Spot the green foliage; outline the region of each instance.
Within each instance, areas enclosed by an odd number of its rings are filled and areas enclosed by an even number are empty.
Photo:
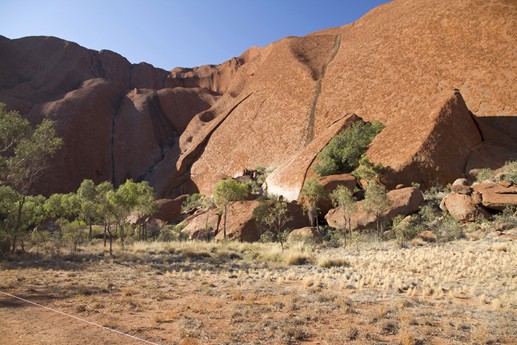
[[[218,182],[216,186],[214,196],[214,200],[215,204],[219,207],[226,205],[230,202],[236,201],[243,200],[247,197],[248,193],[248,189],[246,184],[241,183],[232,179],[226,179]]]
[[[510,181],[514,183],[515,184],[517,184],[517,161],[510,161],[506,162],[503,168],[503,171],[502,180]]]
[[[61,219],[57,222],[62,230],[63,235],[63,239],[70,247],[71,251],[76,252],[78,246],[84,243],[87,237],[86,233],[83,230],[83,225],[78,221],[74,221],[70,222],[65,219]]]
[[[359,161],[359,165],[352,173],[357,179],[369,181],[373,179],[379,175],[382,171],[382,164],[375,164],[370,161],[364,154]]]
[[[378,183],[372,180],[369,183],[365,191],[365,197],[363,206],[365,211],[373,213],[376,217],[377,236],[380,236],[381,232],[382,232],[383,222],[381,218],[383,214],[390,206],[390,202],[387,196],[386,191],[384,187]]]
[[[351,238],[352,233],[351,218],[355,211],[356,207],[355,200],[351,191],[345,186],[338,186],[330,195],[334,207],[341,209],[343,216],[345,225],[342,230],[344,242],[346,246],[347,238],[346,234],[349,233]]]
[[[485,168],[478,171],[476,175],[476,181],[481,182],[487,180],[493,180],[495,175],[494,171],[490,170],[492,169]]]
[[[318,216],[319,212],[318,201],[325,196],[325,192],[323,187],[315,178],[311,178],[305,182],[301,192],[301,195],[306,198],[307,204],[304,204],[304,208],[306,208],[309,213],[312,226],[319,227],[318,220]]]
[[[318,156],[319,162],[314,169],[319,175],[324,176],[335,174],[350,173],[359,166],[361,157],[366,151],[373,138],[383,129],[383,125],[379,122],[366,123],[361,121],[358,121],[348,128],[344,130],[330,140],[326,147],[322,150]]]
[[[517,161],[507,161],[504,165],[500,170],[500,174],[495,174],[497,172],[490,169],[480,169],[476,175],[476,179],[479,183],[485,180],[496,180],[496,179],[504,181],[510,181],[517,184]]]
[[[4,220],[2,233],[7,235],[11,244],[12,251],[16,250],[17,239],[29,225],[34,223],[36,217],[26,213],[24,205],[29,199],[27,195],[32,185],[39,177],[48,164],[48,159],[55,154],[62,144],[62,140],[57,137],[53,122],[46,119],[33,129],[29,122],[21,117],[19,113],[14,111],[7,111],[5,105],[0,102],[0,183],[9,186],[16,192],[17,200],[11,205],[16,205],[16,209],[11,209],[8,218],[16,217],[13,223],[6,225]]]
[[[286,228],[286,225],[292,218],[289,213],[287,201],[282,200],[278,200],[270,202],[263,201],[257,206],[253,212],[253,217],[257,222],[258,224],[266,229],[263,235],[272,241],[280,243],[283,252],[284,249],[284,244],[289,233]]]
[[[392,230],[394,234],[397,241],[400,245],[404,245],[408,241],[416,237],[420,231],[420,229],[414,225],[411,221],[404,219],[404,216],[398,214],[393,220]]]
[[[223,236],[225,240],[226,238],[227,209],[230,202],[241,200],[245,199],[248,194],[248,187],[244,184],[236,181],[232,179],[226,179],[218,182],[215,189],[214,198],[215,205],[222,211],[224,216],[223,229]]]
[[[124,230],[128,216],[133,212],[136,212],[140,216],[152,214],[156,210],[155,197],[153,190],[146,181],[136,183],[131,180],[128,180],[116,190],[111,190],[106,193],[106,198],[108,202],[107,209],[111,214],[118,224],[120,229],[121,244],[124,248],[125,235]]]
[[[194,211],[203,207],[203,202],[205,197],[204,195],[199,193],[194,193],[196,194],[189,195],[186,200],[182,203],[181,209],[181,213],[186,214],[190,213]]]

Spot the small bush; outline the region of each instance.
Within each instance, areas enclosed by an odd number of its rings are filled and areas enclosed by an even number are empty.
[[[323,256],[318,259],[317,266],[325,268],[338,267],[346,267],[350,266],[350,264],[346,259],[342,258]]]

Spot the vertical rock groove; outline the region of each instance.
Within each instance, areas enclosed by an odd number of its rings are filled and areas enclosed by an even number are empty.
[[[326,73],[327,67],[334,59],[338,52],[340,47],[341,36],[336,34],[333,47],[330,53],[329,60],[322,66],[320,78],[316,82],[314,89],[314,96],[311,102],[309,110],[308,122],[307,135],[305,139],[305,145],[309,144],[314,138],[314,128],[316,108],[321,91],[322,83],[324,79]]]

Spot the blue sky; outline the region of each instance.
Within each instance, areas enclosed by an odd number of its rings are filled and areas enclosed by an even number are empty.
[[[302,36],[318,30],[347,24],[356,20],[371,9],[388,0],[177,0],[124,0],[0,0],[0,7],[0,34],[9,38],[40,35],[47,36],[56,36],[95,50],[108,49],[123,55],[132,63],[146,62],[168,70],[178,66],[191,67],[206,64],[217,64],[239,55],[252,46],[263,46],[287,36]]]

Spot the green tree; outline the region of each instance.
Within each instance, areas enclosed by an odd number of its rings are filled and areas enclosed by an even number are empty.
[[[29,192],[34,183],[48,166],[48,159],[53,156],[62,145],[62,140],[56,136],[56,132],[54,126],[54,122],[47,119],[44,120],[33,129],[29,122],[21,117],[19,113],[14,111],[7,111],[5,105],[0,102],[0,181],[14,189],[18,194],[16,217],[16,223],[13,229],[11,239],[12,247],[11,251],[14,252],[16,247],[17,238],[22,228],[22,213],[25,202]]]
[[[325,196],[324,187],[314,178],[313,178],[306,181],[302,189],[302,196],[306,198],[307,203],[303,206],[307,208],[309,216],[310,221],[312,226],[320,227],[319,226],[318,218],[319,214],[319,209],[318,204],[319,200]]]
[[[223,211],[224,222],[223,223],[223,238],[226,239],[227,231],[227,214],[228,206],[233,202],[245,199],[248,194],[248,187],[244,184],[236,181],[232,179],[226,179],[218,182],[215,189],[214,197],[214,201],[216,206]]]
[[[136,183],[129,179],[116,190],[107,191],[106,197],[111,207],[109,209],[117,223],[119,230],[122,249],[124,248],[125,238],[125,226],[127,223],[127,218],[132,212],[136,212],[140,216],[150,214],[155,206],[155,196],[153,190],[146,181]]]
[[[271,202],[266,201],[262,201],[253,212],[254,219],[262,226],[266,228],[266,233],[270,234],[273,241],[281,244],[282,253],[284,250],[284,244],[287,238],[288,232],[286,225],[289,221],[293,219],[288,210],[288,203],[282,199],[280,200],[275,200]]]
[[[106,247],[108,235],[109,237],[109,254],[113,256],[113,233],[111,228],[111,224],[113,220],[113,207],[109,200],[108,201],[107,195],[115,189],[110,181],[105,181],[96,186],[96,197],[97,211],[99,216],[102,220],[104,224],[104,247]]]
[[[343,231],[344,243],[346,247],[347,241],[347,232],[349,235],[351,241],[352,237],[352,230],[351,219],[356,210],[355,200],[351,191],[345,186],[338,186],[330,195],[333,205],[341,210],[343,214],[344,222],[345,226],[341,230]]]
[[[388,209],[390,205],[390,201],[387,196],[386,191],[384,187],[378,183],[372,180],[369,183],[365,191],[365,197],[363,206],[366,212],[370,212],[374,214],[376,219],[376,225],[377,235],[379,239],[380,237],[384,223],[383,218],[384,212]]]
[[[80,204],[79,216],[89,227],[88,240],[91,241],[93,236],[92,226],[94,221],[98,216],[97,192],[96,186],[92,180],[84,179],[77,191],[77,196],[79,200]]]
[[[380,122],[370,122],[357,121],[334,137],[330,141],[324,149],[318,155],[319,162],[315,166],[314,171],[321,176],[325,176],[335,174],[350,173],[359,166],[360,158],[366,151],[369,145],[376,135],[382,130],[383,126]]]

